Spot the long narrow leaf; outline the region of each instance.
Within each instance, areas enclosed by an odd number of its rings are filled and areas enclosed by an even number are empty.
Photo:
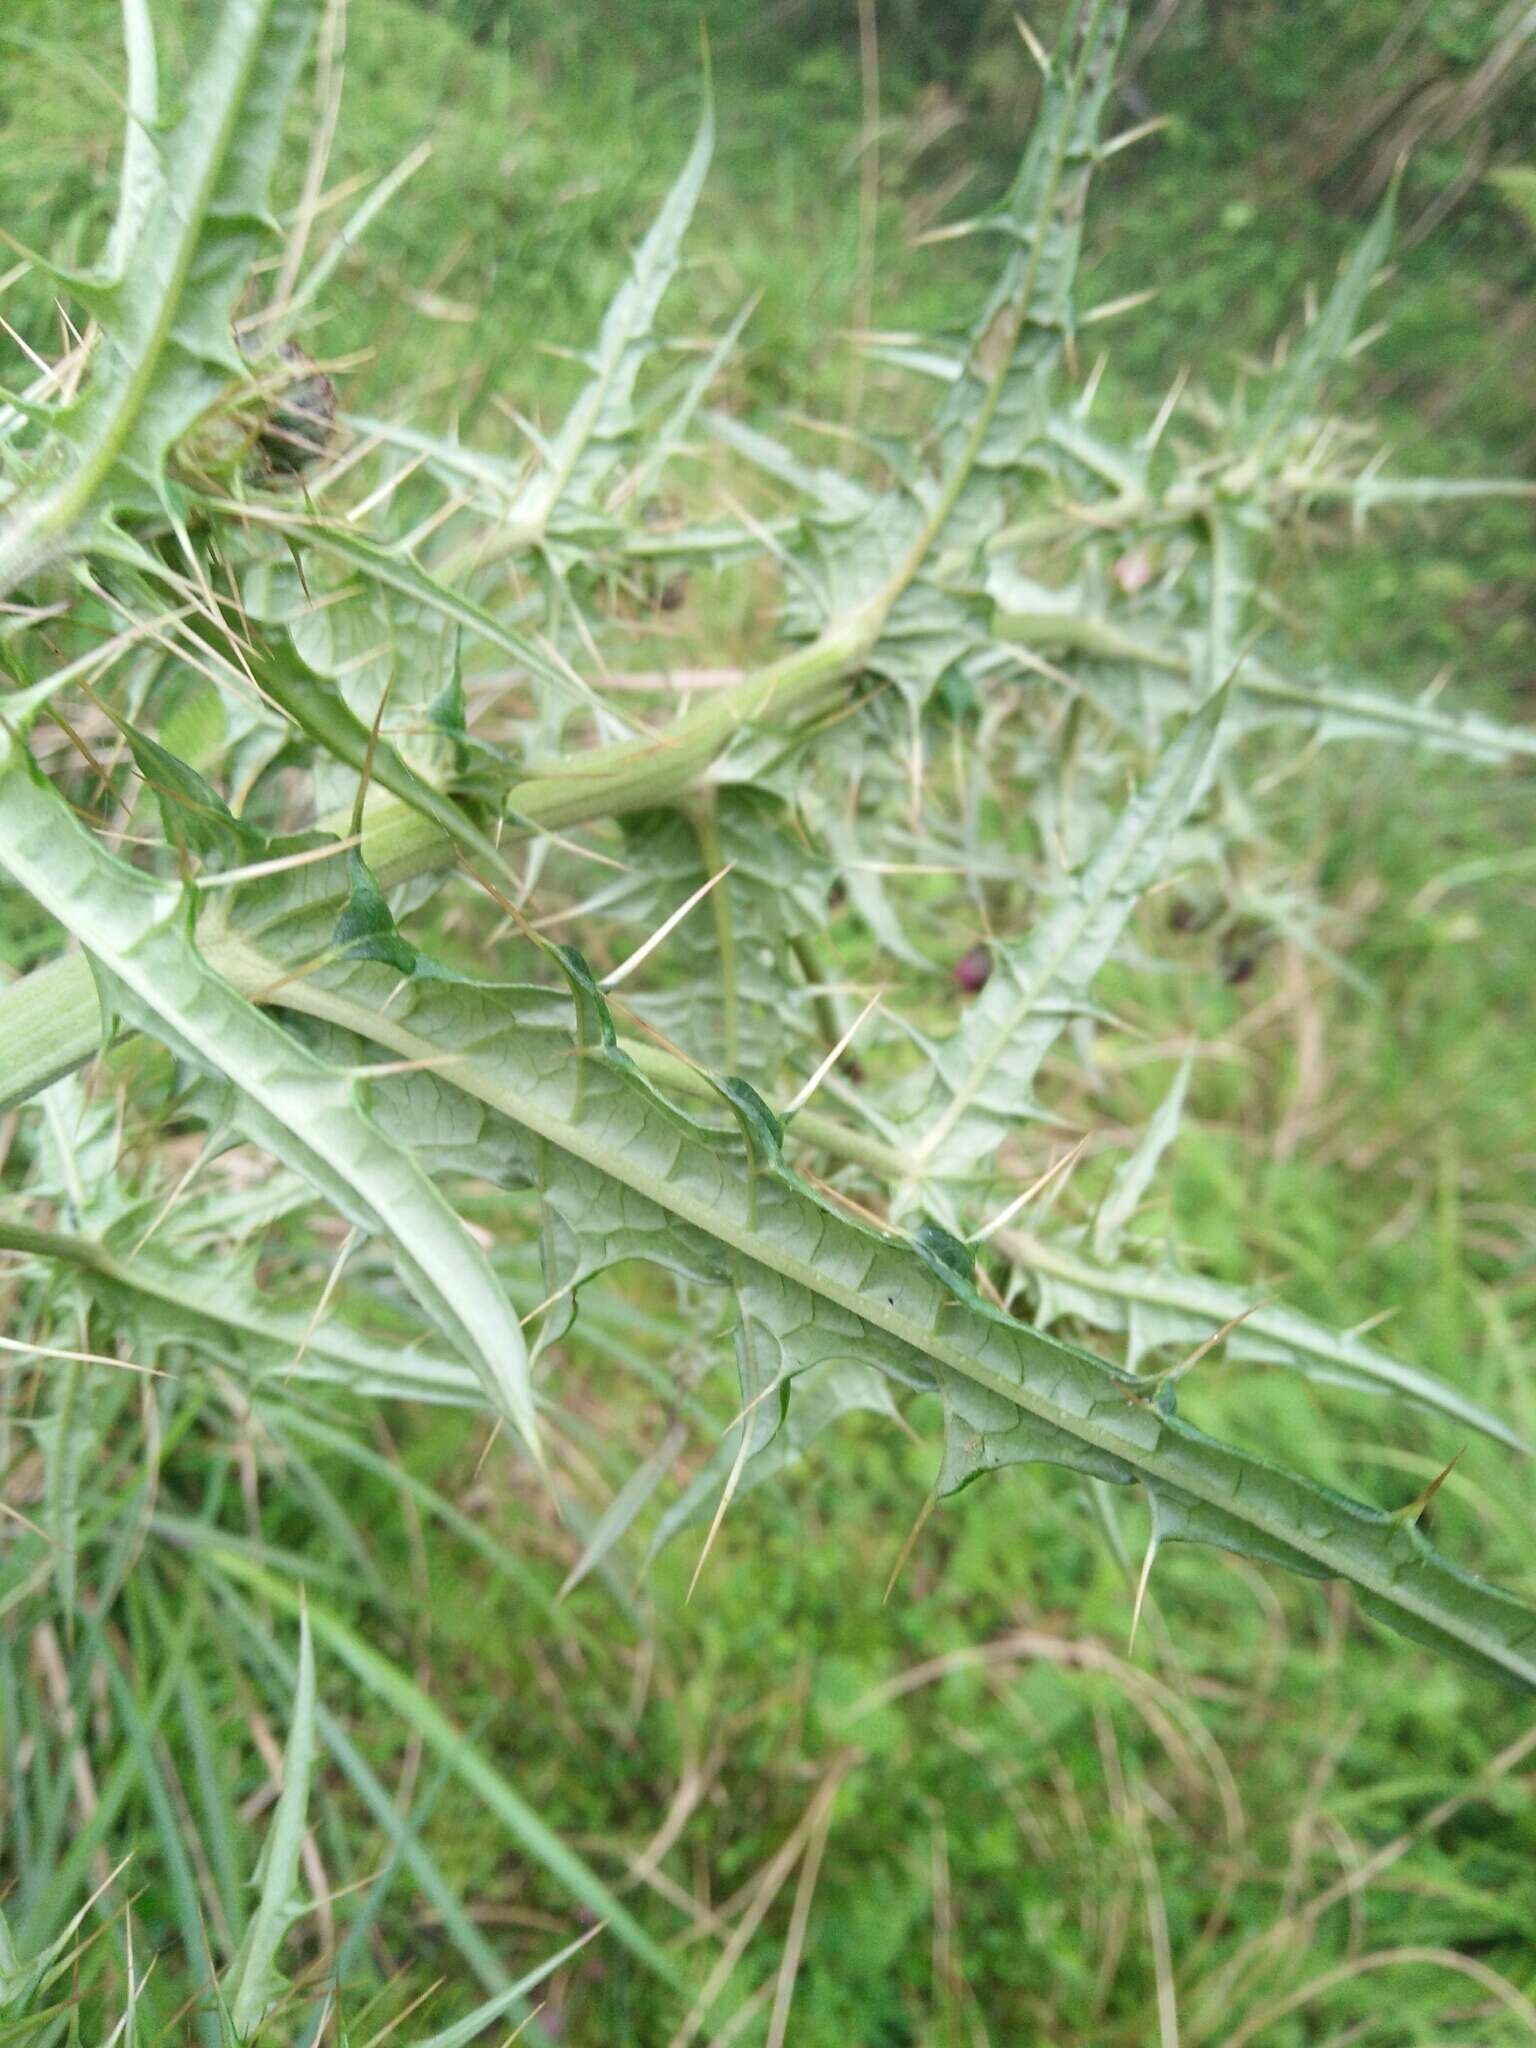
[[[1225,1340],[1227,1356],[1292,1366],[1311,1377],[1378,1394],[1396,1394],[1422,1408],[1529,1456],[1533,1448],[1510,1424],[1442,1378],[1399,1359],[1375,1345],[1279,1304],[1262,1302],[1244,1290],[1170,1268],[1088,1256],[1068,1243],[1006,1231],[997,1241],[1038,1282],[1042,1325],[1077,1315],[1103,1330],[1124,1331],[1129,1341],[1128,1363],[1134,1366],[1152,1350],[1171,1345],[1188,1350],[1229,1324],[1237,1324]]]
[[[255,1876],[259,1896],[238,1952],[221,1987],[237,2035],[242,2038],[252,2032],[286,1987],[275,1963],[283,1938],[304,1909],[296,1895],[299,1861],[306,1827],[310,1777],[315,1757],[315,1663],[308,1615],[301,1607],[298,1672],[283,1763],[283,1781],[276,1808],[264,1840]]]
[[[605,1003],[578,957],[565,955],[576,1029],[563,1028],[547,994],[416,979],[403,988],[371,963],[341,964],[289,990],[289,999],[414,1061],[452,1054],[451,1083],[499,1113],[526,1141],[523,1172],[560,1226],[546,1232],[547,1284],[568,1294],[592,1273],[633,1256],[647,1257],[730,1287],[737,1299],[743,1392],[764,1422],[754,1435],[765,1448],[797,1374],[842,1358],[877,1367],[900,1383],[937,1389],[950,1416],[942,1489],[951,1490],[988,1466],[1038,1458],[1149,1488],[1172,1535],[1210,1542],[1305,1573],[1349,1580],[1373,1615],[1482,1668],[1536,1687],[1536,1610],[1445,1562],[1408,1522],[1338,1496],[1206,1435],[1174,1413],[1169,1388],[1152,1400],[1134,1377],[1015,1320],[984,1300],[967,1279],[968,1255],[942,1232],[906,1241],[860,1224],[800,1180],[784,1162],[779,1125],[745,1083],[719,1083],[740,1127],[734,1135],[698,1123],[661,1095],[619,1049]]]
[[[680,262],[682,242],[704,183],[714,145],[713,108],[707,97],[698,132],[685,164],[633,259],[630,273],[609,308],[591,361],[592,375],[551,443],[548,462],[519,495],[511,516],[531,537],[545,534],[565,501],[590,502],[617,459],[620,444],[634,425],[633,398],[636,382],[647,356],[656,312]]]

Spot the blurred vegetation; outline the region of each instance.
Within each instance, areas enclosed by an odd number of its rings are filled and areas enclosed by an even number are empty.
[[[354,1462],[314,1448],[312,1481],[263,1502],[262,1540],[304,1554],[335,1611],[384,1632],[520,1790],[656,1924],[706,1937],[755,1882],[765,1907],[712,2038],[760,2041],[796,1886],[771,1860],[793,1833],[830,1816],[789,2039],[806,2047],[1153,2042],[1171,1956],[1187,2043],[1501,2043],[1529,2038],[1531,2014],[1486,1981],[1536,2000],[1536,1779],[1530,1750],[1480,1777],[1527,1726],[1529,1706],[1384,1642],[1327,1596],[1205,1558],[1173,1560],[1133,1668],[1125,1659],[1129,1577],[1071,1486],[1030,1473],[964,1498],[926,1529],[889,1604],[882,1597],[932,1460],[852,1425],[841,1458],[739,1502],[690,1605],[685,1541],[631,1597],[595,1581],[551,1613],[572,1549],[537,1497],[449,1411],[378,1422],[382,1457],[461,1506],[519,1561],[516,1581]],[[517,444],[517,414],[558,408],[566,350],[588,338],[693,129],[706,25],[721,132],[674,331],[710,335],[756,299],[726,400],[747,417],[788,409],[841,421],[855,375],[900,429],[906,388],[877,367],[857,372],[844,331],[958,322],[982,264],[972,242],[915,243],[993,196],[1009,175],[1034,88],[1007,7],[879,4],[877,142],[862,133],[871,75],[854,2],[463,0],[357,0],[333,184],[379,176],[425,139],[433,152],[348,263],[305,344],[330,362],[352,411],[402,407]],[[1212,1276],[1272,1279],[1297,1306],[1349,1327],[1389,1310],[1394,1345],[1534,1430],[1536,914],[1528,779],[1340,747],[1276,788],[1264,824],[1298,874],[1326,884],[1328,960],[1268,938],[1251,959],[1192,935],[1189,974],[1126,976],[1104,999],[1136,1027],[1104,1062],[1100,1124],[1136,1126],[1157,1096],[1147,1062],[1187,1033],[1210,1046],[1160,1195],[1169,1234]],[[1327,284],[1404,140],[1414,141],[1383,332],[1359,358],[1348,400],[1410,472],[1530,475],[1536,452],[1536,236],[1531,227],[1536,50],[1484,77],[1516,12],[1473,0],[1188,0],[1147,6],[1123,121],[1165,116],[1165,131],[1116,160],[1097,195],[1083,304],[1155,287],[1150,306],[1102,327],[1109,418],[1144,420],[1192,354],[1241,366]],[[1528,504],[1381,515],[1346,549],[1323,522],[1287,556],[1280,598],[1315,647],[1528,721],[1536,709],[1536,521]],[[0,84],[0,218],[24,243],[86,251],[107,218],[119,73],[111,0],[9,0]],[[389,1781],[402,1771],[469,1915],[511,1967],[566,1938],[568,1900],[516,1860],[476,1800],[403,1752],[367,1692],[331,1663],[322,1693]],[[1224,1426],[1252,1444],[1303,1441],[1318,1473],[1391,1502],[1435,1477],[1424,1430],[1394,1414],[1376,1470],[1360,1466],[1375,1410],[1361,1398],[1346,1452],[1313,1388],[1275,1374],[1216,1393]],[[678,2021],[621,1954],[598,1942],[558,1982],[543,2026],[574,2044],[665,2043]],[[1448,1479],[1433,1512],[1529,1578],[1530,1476],[1479,1448]],[[415,1901],[353,1959],[378,2026],[458,1967],[431,1909]],[[574,1411],[650,1446],[655,1422],[581,1330],[571,1344]],[[661,1356],[692,1334],[642,1295],[611,1343]],[[43,937],[8,903],[0,943],[11,967],[29,966]],[[444,2024],[479,1993],[454,1980],[425,2009]],[[876,216],[861,223],[860,167],[877,148]],[[226,1733],[257,1712],[235,1692],[212,1707]],[[197,10],[158,9],[173,31],[195,42]],[[352,1541],[408,1620],[363,1583]],[[230,1795],[258,1799],[265,1775],[251,1764]],[[343,1792],[332,1829],[366,1825]]]

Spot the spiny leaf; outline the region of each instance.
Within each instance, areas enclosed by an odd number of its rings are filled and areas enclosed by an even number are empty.
[[[1192,1066],[1192,1056],[1186,1055],[1180,1064],[1173,1083],[1150,1118],[1135,1148],[1120,1165],[1093,1219],[1092,1242],[1094,1256],[1102,1262],[1115,1259],[1126,1229],[1136,1214],[1179,1127]]]
[[[833,871],[803,845],[782,805],[763,788],[728,786],[691,811],[640,811],[625,819],[624,859],[629,872],[600,894],[601,910],[621,927],[647,936],[712,877],[730,868],[705,908],[684,920],[666,940],[667,980],[656,991],[625,987],[630,1010],[674,1043],[712,1065],[725,1064],[761,1075],[775,1073],[798,1018],[791,953],[792,941],[823,926]]]
[[[1398,183],[1395,178],[1368,231],[1361,239],[1322,308],[1278,374],[1246,440],[1252,459],[1262,465],[1272,460],[1277,443],[1284,434],[1302,426],[1329,370],[1338,363],[1355,332],[1363,302],[1390,248]]]
[[[386,901],[356,847],[348,856],[349,899],[336,928],[334,943],[342,957],[374,959],[392,966],[405,975],[416,970],[419,955],[400,935]]]
[[[1022,444],[1042,430],[1044,384],[1072,330],[1072,299],[1091,177],[1097,162],[1100,130],[1129,9],[1121,0],[1088,0],[1068,11],[1042,90],[1041,103],[1015,183],[987,225],[1008,247],[1001,272],[971,334],[962,371],[940,412],[940,433],[970,451],[970,459],[983,468],[1018,462]]]
[[[474,638],[500,649],[517,661],[557,702],[592,706],[597,700],[576,674],[550,658],[531,639],[419,564],[408,551],[377,542],[343,524],[307,518],[296,530],[306,544],[360,572],[383,589],[456,626]]]
[[[539,459],[532,473],[503,457],[465,447],[458,439],[366,416],[351,422],[360,432],[427,457],[430,470],[461,486],[468,484],[494,524],[494,535],[481,560],[542,546],[553,550],[562,570],[583,565],[585,550],[623,544],[623,529],[600,507],[599,496],[636,433],[635,389],[653,347],[656,312],[680,265],[683,241],[707,173],[714,142],[714,112],[706,84],[705,103],[695,142],[659,213],[632,258],[627,277],[608,308],[594,350],[585,360],[591,375],[557,432],[551,437],[528,435]],[[680,434],[718,363],[740,331],[740,319],[698,377],[693,378],[667,432]],[[647,458],[647,472],[653,475],[665,453],[666,434]]]
[[[495,843],[475,824],[466,811],[419,775],[389,742],[366,729],[335,690],[316,678],[291,649],[271,648],[259,666],[261,685],[268,697],[331,758],[371,777],[424,819],[439,827],[449,842],[511,887],[518,887]]]
[[[1130,629],[1079,601],[1080,593],[1053,593],[997,563],[988,581],[996,603],[990,633],[1002,645],[1018,642],[1053,658],[1077,657],[1076,678],[1095,702],[1137,725],[1151,708],[1162,722],[1187,709],[1199,662],[1186,645],[1166,634]],[[1480,712],[1447,708],[1442,701],[1418,701],[1350,676],[1292,675],[1252,652],[1245,656],[1233,680],[1232,731],[1279,722],[1309,724],[1321,741],[1354,738],[1422,746],[1492,763],[1536,755],[1536,731],[1496,720]]]
[[[557,529],[566,505],[588,506],[618,460],[623,443],[634,427],[633,397],[638,376],[648,356],[656,313],[681,259],[681,247],[708,169],[714,142],[713,108],[707,92],[698,132],[685,164],[632,261],[630,273],[608,309],[591,362],[592,375],[550,444],[546,464],[518,495],[511,512],[512,523],[537,540]]]
[[[864,606],[874,623],[866,665],[896,684],[914,708],[926,702],[936,679],[985,644],[985,609],[978,589],[965,589],[967,560],[1002,524],[1002,479],[1026,468],[1048,424],[1048,387],[1071,335],[1071,299],[1088,185],[1097,157],[1100,125],[1127,13],[1124,0],[1087,0],[1069,13],[1047,77],[1039,113],[1014,184],[988,223],[1007,251],[992,290],[961,351],[933,427],[937,475],[898,458],[899,480],[892,490],[811,524],[814,544],[785,617],[792,631],[820,630]]]
[[[108,1241],[74,1233],[37,1229],[0,1219],[0,1250],[75,1266],[89,1277],[92,1296],[108,1323],[134,1333],[136,1359],[149,1364],[166,1348],[179,1346],[237,1364],[257,1382],[323,1382],[346,1388],[359,1398],[395,1397],[478,1406],[486,1399],[484,1380],[470,1366],[410,1344],[374,1340],[330,1315],[317,1320],[277,1306],[238,1259],[217,1262],[129,1240],[121,1250]]]
[[[84,943],[107,987],[103,1008],[119,1007],[202,1070],[221,1076],[236,1089],[242,1126],[254,1140],[293,1167],[352,1220],[393,1240],[400,1271],[418,1300],[482,1375],[488,1394],[533,1448],[539,1443],[526,1352],[518,1323],[484,1256],[435,1186],[408,1153],[388,1142],[359,1106],[352,1082],[306,1052],[211,969],[191,939],[181,895],[108,856],[14,740],[0,728],[0,867]]]
[[[227,861],[232,865],[251,861],[272,850],[263,834],[234,816],[219,794],[195,769],[136,727],[124,721],[119,724],[141,774],[156,800],[168,840],[186,851],[217,863]]]
[[[1411,1528],[1208,1437],[1173,1413],[1171,1390],[1152,1403],[1130,1375],[1009,1318],[931,1250],[860,1224],[799,1180],[778,1151],[777,1122],[740,1083],[720,1084],[738,1122],[736,1136],[696,1121],[659,1093],[618,1046],[603,997],[577,956],[560,954],[576,1022],[573,1035],[548,992],[415,980],[401,990],[372,963],[334,964],[284,992],[290,1004],[353,1029],[410,1060],[454,1055],[442,1076],[498,1113],[524,1140],[520,1178],[539,1188],[545,1211],[546,1284],[568,1295],[592,1274],[632,1256],[646,1257],[731,1289],[747,1339],[742,1391],[765,1445],[774,1438],[773,1416],[801,1373],[838,1359],[874,1367],[900,1384],[938,1390],[953,1414],[945,1477],[955,1485],[991,1461],[988,1439],[1015,1428],[1030,1436],[1022,1451],[1201,1504],[1233,1546],[1263,1557],[1294,1551],[1310,1569],[1351,1581],[1377,1614],[1422,1637],[1428,1634],[1480,1668],[1536,1686],[1536,1611],[1445,1563]]]
[[[184,111],[174,126],[146,140],[153,105],[143,15],[130,15],[136,72],[129,105],[128,179],[109,251],[114,267],[92,278],[67,281],[102,328],[84,396],[59,406],[29,482],[0,510],[0,596],[70,545],[86,545],[125,511],[169,512],[172,503],[166,465],[173,446],[223,391],[248,377],[230,333],[231,316],[252,260],[274,230],[267,209],[268,186],[282,128],[282,114],[306,47],[316,0],[224,0],[202,62],[184,91]]]
[[[1084,1006],[1091,984],[1119,939],[1144,890],[1164,872],[1169,846],[1198,801],[1211,769],[1227,693],[1219,691],[1189,723],[1130,802],[1104,845],[1077,875],[1064,878],[1059,899],[1028,938],[995,946],[993,974],[956,1032],[932,1048],[931,1080],[924,1077],[924,1103],[902,1108],[910,1143],[914,1187],[967,1177],[1031,1109],[1033,1083],[1042,1060],[1070,1016]]]
[[[1225,1341],[1228,1356],[1292,1367],[1314,1378],[1362,1391],[1393,1394],[1528,1455],[1533,1448],[1504,1420],[1448,1382],[1399,1359],[1361,1337],[1333,1329],[1281,1304],[1258,1301],[1244,1291],[1170,1266],[1142,1265],[1090,1256],[1069,1239],[1002,1232],[997,1242],[1037,1283],[1040,1323],[1047,1327],[1068,1316],[1081,1317],[1099,1329],[1126,1333],[1128,1363],[1134,1369],[1149,1352],[1167,1346],[1189,1347],[1242,1317]]]

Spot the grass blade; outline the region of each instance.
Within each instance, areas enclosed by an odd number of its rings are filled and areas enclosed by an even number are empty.
[[[253,2032],[286,1987],[275,1961],[289,1926],[307,1910],[297,1897],[298,1867],[306,1828],[310,1778],[315,1758],[315,1666],[309,1619],[301,1604],[298,1673],[283,1764],[283,1786],[253,1875],[259,1895],[239,1950],[221,1986],[235,2031],[242,2039]]]

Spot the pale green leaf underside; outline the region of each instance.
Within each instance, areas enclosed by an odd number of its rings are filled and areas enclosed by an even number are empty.
[[[1133,1368],[1152,1351],[1173,1346],[1187,1353],[1239,1317],[1243,1319],[1224,1341],[1226,1357],[1290,1366],[1316,1379],[1359,1390],[1397,1396],[1528,1456],[1533,1447],[1507,1422],[1445,1380],[1405,1362],[1362,1337],[1334,1329],[1282,1304],[1263,1301],[1261,1295],[1169,1267],[1092,1258],[1071,1243],[1017,1233],[1001,1233],[998,1244],[1036,1279],[1042,1325],[1077,1316],[1098,1329],[1126,1333],[1128,1365]]]
[[[75,1233],[37,1230],[0,1221],[0,1250],[78,1267],[89,1275],[93,1296],[138,1334],[135,1362],[150,1364],[166,1345],[239,1362],[254,1383],[315,1382],[343,1387],[358,1398],[401,1398],[481,1407],[487,1398],[484,1380],[470,1366],[415,1345],[384,1341],[349,1327],[333,1313],[315,1317],[272,1305],[240,1264],[169,1252],[153,1242],[119,1252],[97,1238]]]
[[[478,1370],[488,1395],[532,1446],[538,1442],[526,1352],[518,1322],[483,1253],[411,1153],[389,1141],[361,1108],[353,1081],[318,1060],[215,973],[193,943],[180,890],[152,880],[109,856],[27,758],[19,741],[0,730],[0,868],[82,942],[105,981],[103,1013],[119,1009],[203,1071],[224,1077],[238,1092],[240,1122],[250,1137],[298,1172],[352,1221],[391,1240],[402,1277],[425,1310]]]
[[[944,1483],[953,1487],[989,1464],[1044,1457],[1120,1481],[1141,1480],[1188,1532],[1307,1573],[1348,1579],[1369,1609],[1407,1633],[1523,1683],[1536,1685],[1536,1611],[1446,1562],[1407,1523],[1343,1498],[1211,1438],[1154,1402],[1130,1375],[997,1312],[930,1250],[860,1225],[807,1187],[784,1165],[774,1122],[741,1084],[721,1084],[740,1120],[740,1133],[703,1126],[664,1098],[616,1046],[604,1005],[578,961],[566,960],[578,1021],[551,992],[416,980],[396,993],[394,977],[367,962],[335,967],[292,987],[283,998],[413,1060],[448,1060],[431,1081],[466,1092],[505,1118],[524,1146],[515,1177],[540,1188],[546,1215],[547,1284],[570,1287],[607,1264],[641,1255],[733,1289],[753,1360],[743,1393],[789,1390],[797,1374],[844,1360],[875,1367],[898,1384],[939,1391],[950,1415]],[[756,1449],[772,1443],[779,1400],[765,1398],[754,1411]]]

